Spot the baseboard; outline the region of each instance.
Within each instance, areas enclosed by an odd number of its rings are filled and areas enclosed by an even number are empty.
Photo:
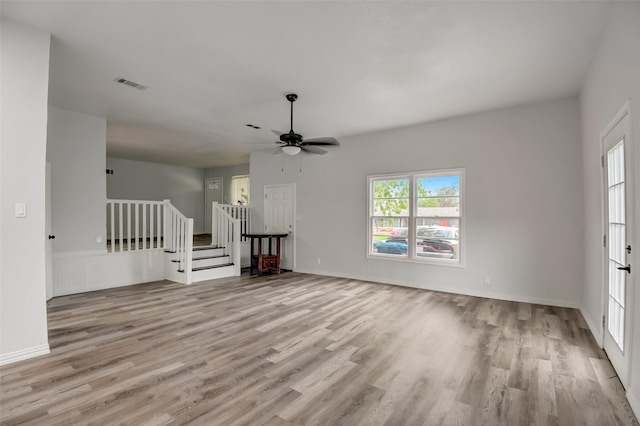
[[[600,348],[603,348],[603,341],[602,328],[597,326],[591,321],[590,317],[586,315],[584,309],[580,305],[579,310],[581,314],[588,326],[595,340]]]
[[[633,412],[636,417],[636,418],[640,418],[640,404],[639,404],[637,399],[630,389],[626,392],[626,397]]]
[[[374,278],[366,276],[361,276],[346,274],[325,273],[316,271],[310,272],[296,269],[296,272],[350,279],[394,285],[406,287],[464,295],[492,299],[535,304],[558,307],[578,309],[580,304],[573,302],[541,298],[511,295],[507,294],[483,292],[429,285],[430,284],[418,285],[413,282],[407,282],[399,280],[393,280]]]
[[[0,365],[4,365],[24,360],[43,355],[50,353],[50,348],[48,344],[43,345],[18,351],[3,355],[0,356]]]
[[[108,253],[106,247],[105,249],[93,250],[84,251],[66,252],[57,252],[53,253],[53,258],[67,258],[74,257],[91,256],[95,256],[104,255]]]

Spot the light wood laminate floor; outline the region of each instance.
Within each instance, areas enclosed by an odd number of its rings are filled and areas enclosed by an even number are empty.
[[[1,425],[27,424],[42,425],[160,425],[169,424],[226,425],[637,425],[614,371],[577,310],[493,300],[343,279],[286,272],[278,276],[230,278],[186,286],[166,281],[55,298],[48,303],[51,354],[1,367]]]

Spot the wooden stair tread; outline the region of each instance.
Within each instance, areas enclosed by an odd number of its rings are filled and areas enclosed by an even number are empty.
[[[227,264],[213,265],[208,266],[196,267],[192,268],[192,272],[194,272],[204,270],[219,268],[224,267],[231,266],[235,265],[232,263],[225,263]],[[186,271],[179,269],[178,272],[183,273]]]
[[[200,260],[213,259],[220,258],[229,257],[229,255],[215,255],[213,256],[194,257],[193,256],[192,261]],[[181,260],[174,259],[170,262],[179,263],[180,261]]]
[[[192,251],[200,251],[216,249],[222,249],[226,248],[223,246],[211,245],[209,246],[197,246],[192,248]]]

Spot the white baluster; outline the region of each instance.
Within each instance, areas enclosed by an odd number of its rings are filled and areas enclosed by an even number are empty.
[[[142,250],[144,250],[147,248],[146,243],[147,230],[146,227],[147,219],[146,221],[147,208],[147,204],[145,203],[143,204],[142,205]]]
[[[154,204],[150,204],[149,207],[149,240],[150,244],[149,245],[149,249],[153,249],[154,247],[154,210],[156,205]]]
[[[110,243],[110,251],[114,253],[115,247],[115,240],[114,242],[115,228],[114,207],[115,207],[113,202],[109,202],[108,204],[110,212],[110,235],[109,239]]]

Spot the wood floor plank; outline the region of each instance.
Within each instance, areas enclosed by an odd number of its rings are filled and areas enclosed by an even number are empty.
[[[225,278],[186,286],[164,281],[54,298],[48,304],[50,354],[0,367],[0,424],[5,425],[260,425],[279,426],[308,425],[607,425],[639,425],[605,353],[597,345],[578,310],[473,297],[338,278],[289,272],[274,276]]]

